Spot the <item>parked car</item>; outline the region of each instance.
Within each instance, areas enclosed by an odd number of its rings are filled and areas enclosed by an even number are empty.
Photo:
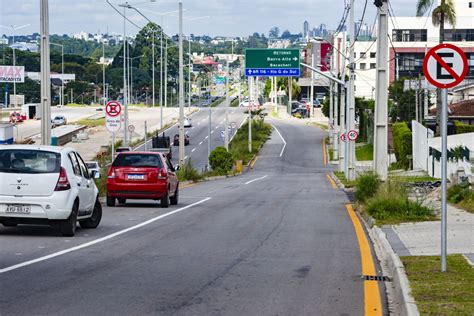
[[[173,145],[175,146],[179,146],[179,134],[175,134],[173,141]],[[185,132],[184,138],[184,142],[185,146],[189,145],[190,141],[190,136],[186,133]]]
[[[239,107],[247,107],[247,109],[250,103],[248,99],[249,98],[244,99],[239,105]]]
[[[57,115],[50,121],[52,122],[52,126],[55,127],[65,125],[67,124],[67,120],[65,116],[61,115]]]
[[[178,204],[179,188],[179,183],[175,172],[178,168],[173,167],[169,159],[161,153],[156,152],[123,152],[118,155],[109,169],[107,183],[107,196],[106,201],[108,206],[115,206],[116,200],[121,204],[125,203],[127,199],[149,199],[161,201],[161,206],[167,208],[169,204],[174,205]]]
[[[132,151],[132,148],[130,147],[119,147],[115,150],[116,152],[117,153]]]
[[[20,123],[26,120],[26,115],[22,115],[21,113],[15,111],[10,114],[10,122],[13,123]]]
[[[78,152],[71,148],[51,146],[25,145],[13,145],[0,148],[0,210],[0,222],[5,226],[15,226],[19,224],[52,225],[59,226],[63,236],[74,236],[76,229],[77,220],[82,228],[96,228],[101,221],[102,213],[101,205],[98,199],[99,192],[93,180],[99,176],[95,171],[90,172]]]
[[[95,161],[88,161],[87,160],[86,165],[89,170],[89,172],[95,171],[96,173],[100,175],[101,174],[100,170],[101,170],[99,163]]]

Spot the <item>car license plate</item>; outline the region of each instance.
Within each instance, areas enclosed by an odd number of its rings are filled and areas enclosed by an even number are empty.
[[[144,180],[144,175],[142,174],[128,174],[127,177],[128,180]]]
[[[29,214],[31,210],[31,206],[29,205],[8,205],[7,208],[6,213],[10,213],[25,214]]]

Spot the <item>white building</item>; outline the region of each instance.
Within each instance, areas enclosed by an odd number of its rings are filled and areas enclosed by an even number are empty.
[[[434,26],[431,21],[431,16],[423,17],[396,17],[389,20],[388,25],[391,41],[389,40],[388,54],[389,84],[397,78],[407,77],[414,78],[423,77],[422,65],[425,52],[439,43],[439,28]],[[457,22],[454,29],[447,24],[445,32],[445,42],[454,44],[462,49],[466,54],[470,68],[466,81],[474,82],[474,0],[454,0],[456,8]],[[373,41],[357,41],[354,46],[356,67],[355,68],[355,93],[357,97],[373,98],[374,96],[376,70],[375,70],[377,42]],[[343,34],[339,34],[335,41],[335,45],[340,51],[344,47],[343,40]],[[333,56],[339,56],[335,49]],[[341,57],[338,64],[342,64]]]

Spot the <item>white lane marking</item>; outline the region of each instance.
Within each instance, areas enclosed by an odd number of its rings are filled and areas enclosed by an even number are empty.
[[[275,126],[272,127],[275,129],[276,133],[277,132],[284,143],[284,145],[280,153],[280,157],[282,157],[282,156],[287,144],[284,138],[283,138],[281,134]]]
[[[205,139],[208,139],[208,136],[206,136]]]
[[[203,142],[202,141],[198,144],[201,145],[202,145]]]
[[[211,131],[211,134],[215,133],[213,132],[215,131]]]
[[[184,160],[188,159],[188,156],[186,156],[185,155]]]
[[[258,178],[248,181],[245,183],[246,185],[251,183],[255,181],[261,180],[267,177],[269,175],[265,175],[265,176]]]
[[[195,148],[194,148],[190,151],[193,152],[197,149]]]
[[[195,206],[203,203],[211,199],[211,197],[207,197],[207,198],[173,211],[161,215],[136,225],[119,231],[114,233],[97,239],[74,247],[70,248],[35,259],[27,261],[0,269],[0,274],[14,270],[37,263],[44,261],[75,251],[86,248],[124,234],[128,232],[145,226],[159,220],[174,214],[178,213]]]

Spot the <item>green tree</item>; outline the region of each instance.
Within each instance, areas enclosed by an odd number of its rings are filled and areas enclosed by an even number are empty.
[[[415,91],[413,90],[404,91],[403,86],[404,80],[408,78],[401,78],[398,80],[393,82],[389,87],[389,98],[394,102],[389,108],[389,115],[391,118],[392,122],[409,122],[415,118]]]
[[[441,0],[441,3],[433,10],[432,15],[432,22],[434,26],[439,26],[439,43],[443,43],[444,41],[445,30],[446,22],[450,24],[454,28],[456,24],[456,15],[454,1],[452,0]],[[417,16],[423,16],[431,7],[436,0],[418,0],[417,3],[416,11]],[[439,133],[440,126],[441,104],[441,90],[437,89],[437,115],[436,133],[440,134]]]

